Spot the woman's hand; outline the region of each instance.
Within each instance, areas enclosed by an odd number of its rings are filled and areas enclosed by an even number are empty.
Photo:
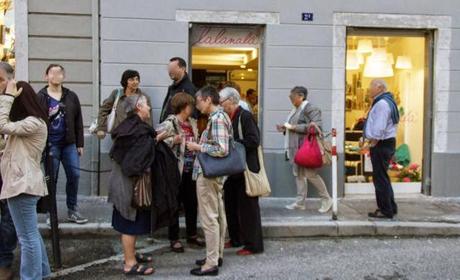
[[[17,97],[21,94],[22,90],[22,88],[17,89],[16,81],[13,79],[12,79],[8,81],[5,93],[11,95],[15,97]]]
[[[174,144],[181,144],[182,142],[182,137],[179,135],[175,135],[173,141]]]
[[[96,136],[99,137],[97,138],[101,140],[105,138],[106,134],[104,131],[100,130],[96,132]]]
[[[193,142],[187,142],[186,145],[188,150],[193,151],[201,151],[201,145],[198,144]]]
[[[284,129],[291,130],[295,130],[295,125],[289,124],[291,123],[286,122],[283,126],[286,128]]]
[[[277,124],[276,127],[277,131],[280,132],[284,133],[286,131],[286,127],[285,129],[284,125]]]
[[[157,142],[163,141],[163,140],[167,138],[167,131],[164,131],[159,134],[157,134],[156,138],[155,138]]]

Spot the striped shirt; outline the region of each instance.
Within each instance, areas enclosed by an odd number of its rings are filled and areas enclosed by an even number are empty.
[[[220,107],[210,115],[208,119],[208,123],[206,128],[203,132],[200,139],[199,143],[201,146],[201,152],[206,153],[214,157],[224,157],[228,155],[229,151],[229,141],[233,134],[233,131],[231,121],[228,115]],[[193,172],[193,179],[196,180],[199,174],[202,173],[202,169],[198,160],[196,157]],[[211,139],[207,138],[211,127]]]

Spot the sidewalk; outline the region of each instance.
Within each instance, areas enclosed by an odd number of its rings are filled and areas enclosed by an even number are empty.
[[[283,198],[263,198],[260,202],[264,232],[264,236],[270,238],[301,237],[328,236],[426,236],[438,235],[443,236],[460,236],[460,198],[436,198],[419,195],[397,197],[399,215],[392,221],[368,220],[367,213],[376,209],[374,197],[347,197],[339,200],[338,221],[331,221],[331,214],[321,214],[317,211],[320,203],[318,199],[309,199],[307,203],[307,210],[288,210],[284,206],[293,202],[293,199]],[[69,224],[65,220],[66,216],[65,197],[58,196],[58,209],[61,235],[112,235],[117,234],[111,227],[111,220],[112,208],[106,201],[106,197],[81,197],[79,201],[81,213],[89,218],[89,223],[84,225]],[[39,215],[40,228],[43,234],[49,235],[49,228],[45,223],[46,215]],[[183,218],[181,218],[181,229],[184,227]],[[160,231],[157,235],[164,235],[166,232]]]

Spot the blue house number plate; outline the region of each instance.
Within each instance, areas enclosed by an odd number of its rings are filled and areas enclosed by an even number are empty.
[[[302,21],[313,21],[313,13],[302,13]]]

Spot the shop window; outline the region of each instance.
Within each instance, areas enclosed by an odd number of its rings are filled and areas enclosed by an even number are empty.
[[[13,1],[0,1],[0,51],[1,61],[7,62],[12,65],[15,66],[15,47],[14,24],[14,10]]]
[[[361,183],[372,182],[372,167],[368,154],[360,150],[358,146],[359,139],[362,135],[363,122],[370,108],[372,100],[368,97],[369,85],[372,79],[378,78],[383,79],[387,82],[389,91],[393,94],[398,106],[401,118],[396,139],[396,153],[389,172],[390,177],[393,182],[407,183],[422,182],[422,167],[424,143],[423,139],[424,131],[424,106],[426,66],[426,40],[424,36],[361,36],[349,35],[347,39],[346,68],[345,127],[345,174],[347,183]]]

